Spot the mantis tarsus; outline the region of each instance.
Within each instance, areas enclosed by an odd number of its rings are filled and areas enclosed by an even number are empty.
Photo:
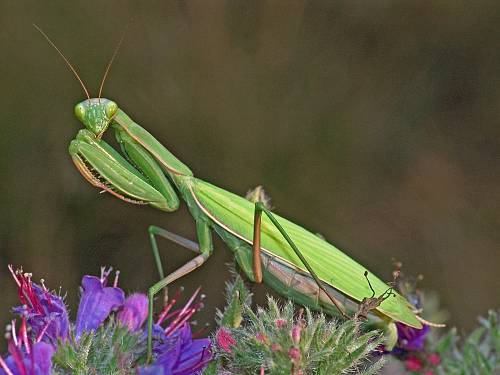
[[[358,302],[365,301],[367,296],[387,293],[387,284],[372,275],[370,284],[365,281],[367,269],[318,236],[295,224],[273,213],[260,202],[255,203],[194,177],[192,171],[164,147],[153,135],[136,123],[113,101],[101,97],[104,82],[117,51],[117,47],[105,72],[97,98],[91,98],[83,82],[69,62],[45,34],[37,28],[64,59],[78,79],[88,98],[75,106],[75,115],[85,126],[70,143],[69,152],[78,170],[91,184],[129,203],[148,205],[167,212],[176,211],[180,203],[179,197],[186,203],[195,223],[198,243],[191,241],[155,226],[149,228],[152,247],[161,280],[149,289],[148,346],[148,359],[151,355],[152,339],[151,335],[154,296],[172,282],[201,266],[210,256],[213,250],[211,234],[216,233],[234,253],[235,259],[241,269],[252,282],[264,282],[279,293],[302,304],[334,313],[338,310],[344,316],[347,310],[355,310]],[[382,298],[370,311],[389,323],[396,321],[418,328],[422,326],[419,317],[415,315],[413,306],[401,295],[393,292],[393,298]],[[157,236],[168,239],[197,254],[192,260],[165,277],[156,240]],[[101,138],[109,128],[113,129],[124,157]]]

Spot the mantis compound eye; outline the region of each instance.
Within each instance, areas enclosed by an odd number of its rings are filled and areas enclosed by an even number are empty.
[[[74,111],[75,115],[79,120],[83,122],[85,117],[85,108],[83,104],[80,103],[75,106]]]
[[[115,115],[118,108],[117,104],[115,102],[111,101],[109,101],[106,105],[105,110],[106,116],[110,119]]]

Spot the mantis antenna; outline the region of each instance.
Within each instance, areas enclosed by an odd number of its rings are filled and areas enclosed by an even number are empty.
[[[88,91],[84,83],[73,66],[71,64],[69,61],[61,51],[49,37],[39,26],[33,23],[33,25],[44,37],[55,50],[56,50],[66,63],[74,74],[84,90],[87,97],[90,101],[90,96]]]
[[[123,42],[126,33],[130,24],[130,22],[128,22],[117,45],[109,62],[107,66],[100,85],[98,96],[99,102],[101,97],[101,96],[104,85],[106,79],[112,64],[113,64],[115,58]]]

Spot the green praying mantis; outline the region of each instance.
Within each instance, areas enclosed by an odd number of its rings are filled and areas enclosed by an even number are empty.
[[[155,226],[149,228],[150,239],[160,280],[148,290],[149,303],[148,322],[148,358],[151,358],[152,342],[153,304],[155,295],[174,281],[202,266],[213,252],[212,235],[217,234],[233,253],[236,263],[249,280],[256,283],[265,283],[281,295],[312,308],[346,316],[370,296],[387,294],[388,285],[371,273],[371,284],[367,282],[367,269],[319,236],[270,211],[263,202],[253,202],[195,177],[191,169],[179,160],[148,131],[135,122],[113,101],[101,96],[104,83],[123,38],[116,48],[103,76],[97,98],[92,98],[84,84],[71,64],[44,32],[35,26],[66,62],[84,89],[87,98],[75,106],[75,114],[84,126],[70,143],[69,152],[77,169],[90,184],[128,203],[151,206],[168,213],[178,209],[181,199],[185,202],[196,226],[197,243]],[[397,322],[421,329],[423,320],[416,314],[415,309],[402,295],[391,291],[385,298],[371,298],[375,303],[366,310],[389,326]],[[159,236],[172,241],[195,253],[195,257],[178,269],[165,276],[156,239]],[[123,156],[102,139],[109,129],[113,130]]]

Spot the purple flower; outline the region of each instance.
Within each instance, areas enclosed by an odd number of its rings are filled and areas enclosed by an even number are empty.
[[[21,325],[17,333],[14,320],[9,329],[9,355],[6,359],[0,358],[0,375],[50,375],[52,371],[52,358],[61,340],[70,346],[77,344],[70,334],[70,326],[67,310],[62,298],[49,292],[45,287],[42,280],[41,286],[31,281],[31,274],[15,271],[9,266],[19,290],[19,298],[22,305],[14,308],[14,312],[21,316]],[[201,373],[212,358],[209,339],[196,339],[191,331],[191,318],[203,305],[201,301],[205,296],[198,297],[199,288],[181,309],[174,309],[177,294],[162,311],[153,329],[153,364],[138,369],[138,374],[179,375],[192,375]],[[82,292],[75,325],[71,326],[77,341],[84,332],[96,330],[114,313],[116,320],[109,320],[110,325],[116,321],[139,335],[137,347],[128,352],[120,352],[120,344],[115,354],[120,360],[128,355],[130,360],[124,366],[141,363],[147,333],[144,326],[148,312],[148,299],[146,295],[138,293],[130,295],[126,300],[123,290],[118,287],[118,271],[112,286],[107,286],[111,269],[102,268],[100,277],[85,275],[82,280]]]
[[[131,331],[135,331],[139,330],[147,318],[148,310],[148,299],[145,294],[135,293],[126,298],[122,308],[117,315],[117,320],[124,325],[128,327]]]
[[[29,326],[31,326],[31,335],[35,341],[44,341],[56,346],[58,339],[67,340],[69,333],[69,319],[65,303],[61,297],[49,292],[45,287],[42,279],[42,286],[32,282],[30,274],[19,271],[14,272],[12,266],[8,266],[18,287],[19,298],[22,306],[13,307],[13,312],[18,315],[25,318]]]
[[[41,341],[31,345],[26,333],[26,320],[23,319],[18,338],[15,335],[15,329],[12,325],[13,335],[8,347],[10,355],[4,361],[0,356],[0,375],[50,375],[52,368],[52,357],[55,350],[52,345]]]
[[[396,350],[405,352],[422,351],[424,348],[424,343],[426,335],[429,333],[430,328],[425,324],[422,329],[418,329],[410,327],[401,323],[396,323],[398,334],[398,341],[396,345]]]
[[[210,346],[210,339],[194,339],[191,329],[189,321],[193,314],[203,306],[200,301],[192,305],[200,290],[199,287],[183,308],[179,310],[170,311],[173,306],[176,302],[176,297],[165,307],[153,329],[153,348],[154,360],[152,365],[139,368],[138,375],[191,375],[201,373],[203,370],[212,359],[212,354]],[[166,328],[161,327],[161,323],[168,321]]]
[[[79,339],[81,335],[84,331],[90,331],[98,328],[110,314],[113,310],[117,309],[123,305],[125,299],[123,290],[116,286],[117,282],[116,279],[113,287],[107,287],[107,279],[112,269],[106,270],[103,268],[101,271],[101,278],[93,276],[85,275],[82,280],[82,286],[83,290],[77,314],[76,327],[76,339]]]
[[[151,374],[166,375],[188,375],[201,373],[208,363],[212,358],[210,347],[210,339],[193,339],[191,329],[189,323],[183,323],[181,327],[172,335],[167,337],[165,334],[161,339],[156,335],[156,343],[155,353],[159,353],[151,366],[146,367],[139,369],[138,375],[147,375]]]

